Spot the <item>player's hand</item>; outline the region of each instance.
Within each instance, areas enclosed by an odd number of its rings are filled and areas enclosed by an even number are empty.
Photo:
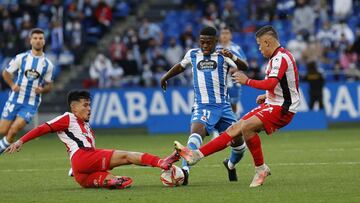
[[[233,74],[232,75],[232,79],[238,83],[241,84],[246,84],[246,82],[248,79],[248,78],[242,71],[238,71]]]
[[[43,88],[41,87],[36,87],[35,90],[36,95],[37,94],[41,94],[43,92]]]
[[[234,57],[233,56],[232,52],[230,50],[226,49],[222,49],[221,51],[220,49],[220,53],[224,56],[230,58]]]
[[[21,140],[19,140],[9,146],[5,151],[6,152],[10,154],[14,153],[15,152],[19,152],[21,150],[23,143]]]
[[[263,95],[259,95],[256,99],[256,103],[259,104],[261,104],[265,102],[266,96],[264,93]]]
[[[160,83],[161,87],[163,90],[165,92],[167,88],[167,81],[163,78],[161,78]]]
[[[15,84],[11,86],[12,91],[15,92],[19,92],[20,88],[17,84]]]

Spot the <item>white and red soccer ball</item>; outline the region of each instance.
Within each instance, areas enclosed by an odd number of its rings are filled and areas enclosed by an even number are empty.
[[[184,174],[182,170],[178,167],[174,165],[172,165],[172,167],[168,170],[163,170],[160,176],[160,179],[165,186],[173,187],[175,186],[179,186],[183,184],[184,180]]]

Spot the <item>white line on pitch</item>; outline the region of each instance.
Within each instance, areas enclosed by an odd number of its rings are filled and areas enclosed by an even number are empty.
[[[360,165],[360,162],[314,162],[310,163],[277,163],[269,164],[269,166],[310,166],[331,165]],[[50,168],[52,169],[46,168],[34,168],[32,169],[2,169],[1,168],[0,173],[19,172],[34,172],[53,171],[62,171],[67,172],[69,168]],[[151,169],[152,167],[132,166],[122,166],[117,168],[113,170],[120,170],[139,169]],[[210,168],[214,168],[223,167],[222,164],[212,164],[208,165],[204,165],[196,166],[194,167]],[[247,166],[252,166],[252,164],[244,164]]]

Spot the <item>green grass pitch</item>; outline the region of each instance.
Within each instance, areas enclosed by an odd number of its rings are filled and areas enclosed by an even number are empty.
[[[132,188],[121,190],[91,189],[83,189],[71,178],[66,175],[70,165],[64,146],[58,139],[56,135],[47,135],[38,140],[34,140],[26,144],[20,153],[12,155],[1,155],[0,160],[0,202],[123,202],[277,202],[360,202],[360,128],[350,128],[348,129],[334,129],[326,131],[277,132],[271,137],[261,134],[265,160],[272,170],[272,174],[266,181],[264,185],[258,188],[249,188],[249,184],[254,174],[251,156],[248,151],[237,168],[239,178],[238,182],[228,182],[226,172],[222,164],[223,159],[228,156],[228,149],[206,158],[193,168],[190,175],[190,186],[170,188],[163,186],[159,178],[160,170],[156,168],[133,166],[127,166],[119,167],[113,170],[113,174],[131,176],[134,181]],[[166,135],[154,136],[134,134],[127,134],[120,132],[118,136],[106,134],[97,134],[97,147],[147,152],[163,156],[169,154],[173,149],[172,144],[175,139],[185,143],[187,138],[187,134],[177,135]]]

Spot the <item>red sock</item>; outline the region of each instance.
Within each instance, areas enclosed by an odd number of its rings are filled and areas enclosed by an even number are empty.
[[[225,132],[224,132],[217,137],[201,147],[200,147],[199,151],[200,150],[204,156],[207,156],[216,152],[225,149],[228,145],[229,147],[231,140],[232,142],[232,137],[230,136]]]
[[[146,153],[144,153],[141,157],[141,161],[142,165],[146,165],[154,167],[159,167],[159,164],[161,159],[158,157],[154,155]]]
[[[257,133],[253,137],[246,141],[247,146],[252,155],[254,162],[255,166],[260,166],[264,164],[264,160],[261,145],[261,141]]]

